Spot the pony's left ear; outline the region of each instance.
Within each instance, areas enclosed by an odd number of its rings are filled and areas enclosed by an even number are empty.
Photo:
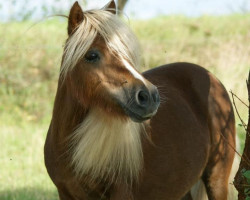
[[[77,1],[76,1],[72,7],[70,11],[69,17],[68,20],[68,35],[70,35],[78,26],[83,20],[84,19],[84,15],[82,10],[80,6]]]
[[[104,9],[114,14],[118,13],[117,12],[116,9],[116,5],[114,0],[111,0],[108,4],[104,6]]]

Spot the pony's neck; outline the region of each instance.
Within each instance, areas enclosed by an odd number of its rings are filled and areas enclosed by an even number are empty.
[[[113,182],[118,181],[134,181],[138,179],[139,173],[142,168],[143,162],[143,157],[140,132],[141,133],[144,128],[143,124],[136,123],[129,120],[118,119],[108,115],[99,109],[92,109],[75,132],[74,132],[71,140],[73,149],[72,158],[72,163],[76,174],[79,178],[87,174],[91,181],[102,180]]]
[[[58,84],[57,94],[56,94],[53,112],[52,121],[53,127],[51,127],[57,141],[65,146],[65,143],[64,143],[73,131],[83,120],[86,117],[87,109],[82,107],[76,100],[76,98],[72,97],[70,91],[69,93],[65,84]]]

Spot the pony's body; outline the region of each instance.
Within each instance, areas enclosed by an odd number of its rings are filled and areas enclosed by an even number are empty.
[[[142,77],[136,70],[130,68],[135,59],[127,61],[119,60],[117,55],[103,53],[108,51],[103,43],[103,39],[95,39],[92,44],[94,49],[99,49],[103,61],[95,61],[95,67],[92,66],[94,62],[84,64],[75,61],[75,66],[71,72],[67,67],[63,69],[64,76],[59,79],[58,87],[51,124],[48,133],[45,146],[45,162],[49,175],[57,187],[61,200],[89,200],[100,199],[123,200],[169,200],[192,199],[189,191],[198,180],[202,179],[205,185],[209,199],[227,200],[228,180],[234,156],[234,152],[227,143],[234,145],[235,141],[234,115],[230,101],[225,89],[219,81],[206,70],[193,64],[183,63],[178,63],[162,66],[145,72]],[[158,95],[152,83],[160,88],[161,95],[165,98],[158,109]],[[72,20],[69,25],[69,34],[73,29]],[[81,18],[77,9],[77,19]],[[112,75],[111,68],[117,73]],[[122,102],[128,97],[127,104]],[[106,70],[101,70],[104,65]],[[63,62],[63,66],[68,64]]]

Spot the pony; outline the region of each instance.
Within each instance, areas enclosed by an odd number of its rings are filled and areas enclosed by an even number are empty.
[[[115,1],[110,1],[103,9],[83,11],[76,1],[72,7],[68,19],[68,36],[63,53],[57,90],[54,103],[52,118],[47,135],[44,150],[46,168],[51,179],[57,188],[60,200],[93,200],[97,199],[122,200],[170,200],[193,199],[195,195],[192,188],[200,182],[204,183],[207,195],[210,200],[226,200],[228,196],[228,183],[234,157],[234,151],[228,144],[235,147],[235,121],[232,106],[228,95],[224,87],[217,78],[205,69],[197,65],[188,63],[173,63],[154,68],[141,74],[138,70],[142,62],[139,44],[136,37],[130,29],[116,14],[116,8]]]

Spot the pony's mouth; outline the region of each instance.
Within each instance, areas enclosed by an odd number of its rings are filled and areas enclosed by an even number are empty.
[[[157,111],[154,112],[146,115],[147,116],[143,116],[128,108],[124,106],[123,109],[125,112],[131,119],[132,120],[135,122],[139,122],[140,123],[147,120],[151,119],[156,113]]]

